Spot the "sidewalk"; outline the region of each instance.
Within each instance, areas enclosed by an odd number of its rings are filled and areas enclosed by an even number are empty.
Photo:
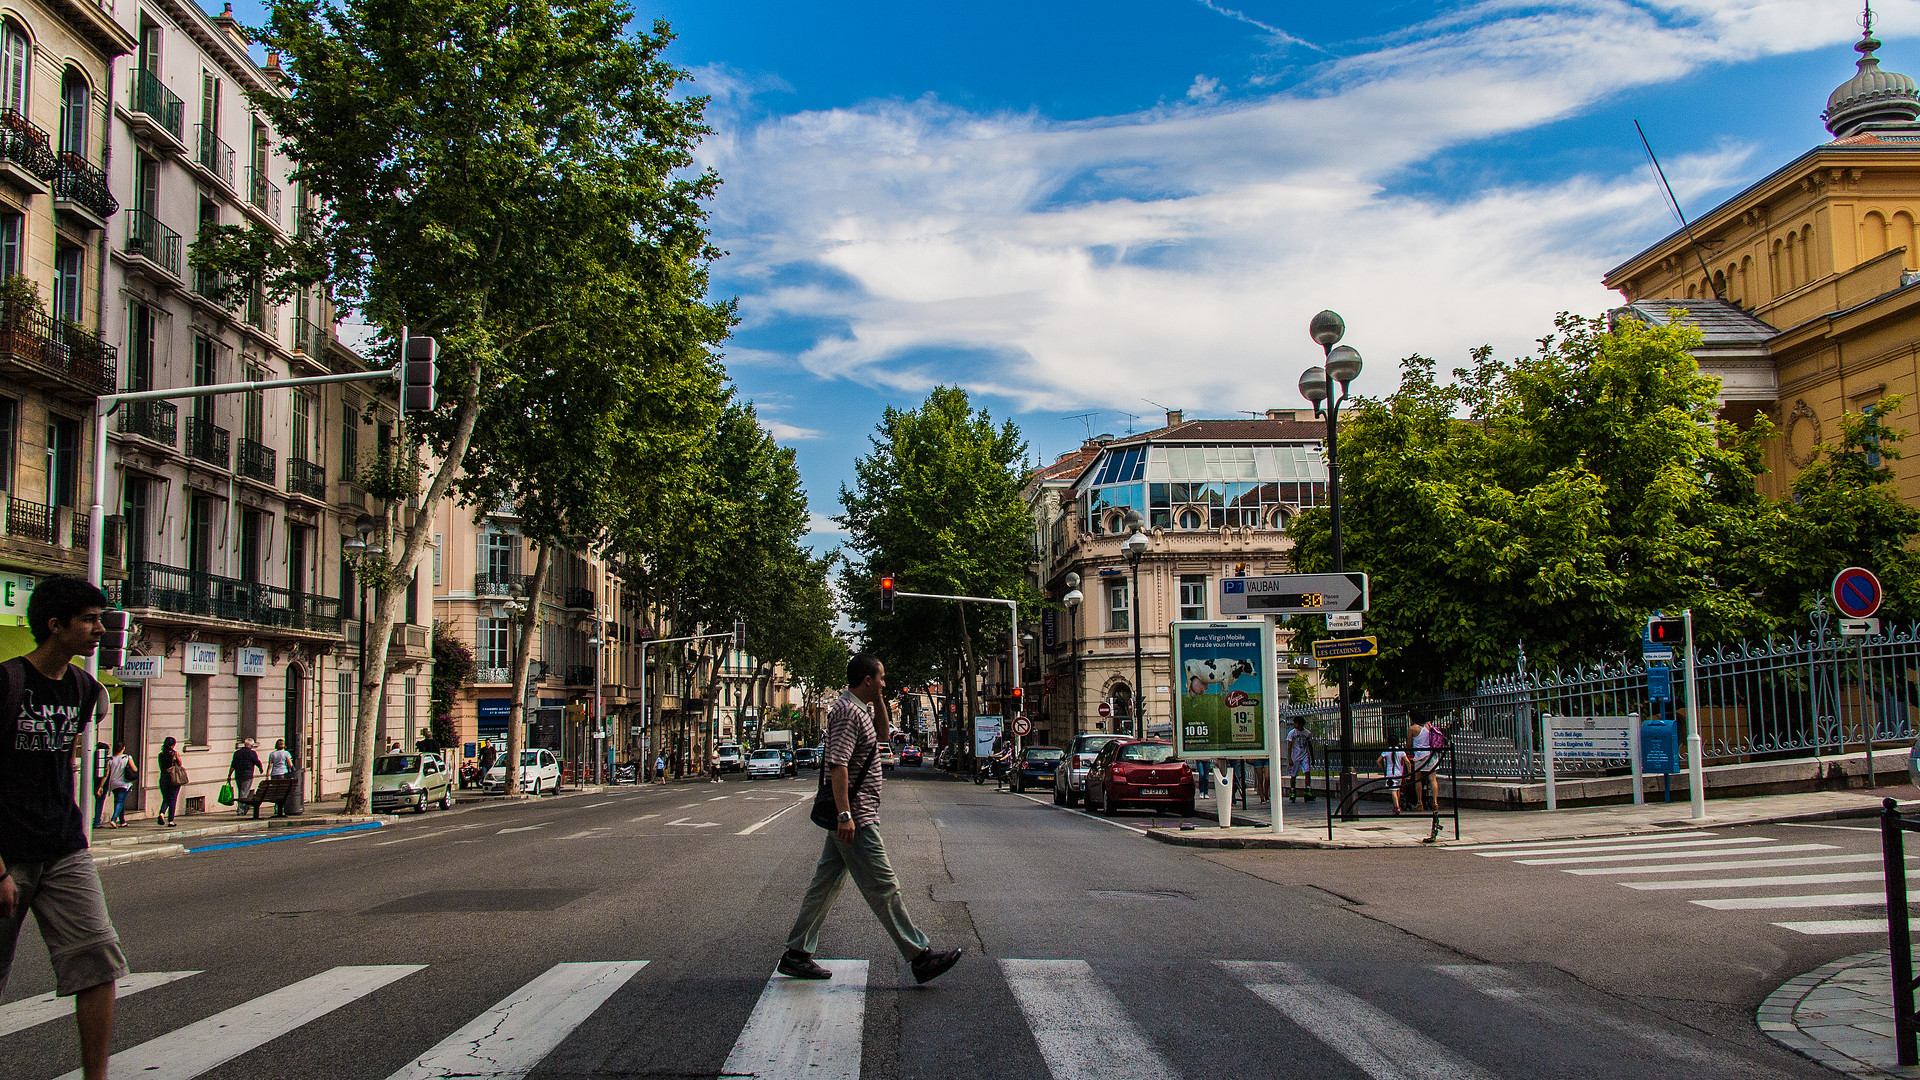
[[[1905,801],[1920,799],[1920,791],[1905,785],[1898,787],[1798,793],[1706,800],[1704,820],[1694,821],[1688,802],[1632,804],[1522,812],[1462,809],[1459,813],[1459,839],[1454,839],[1452,813],[1441,815],[1440,846],[1618,836],[1669,831],[1675,828],[1716,827],[1871,816],[1878,813],[1883,799],[1890,796]],[[1249,808],[1234,807],[1232,829],[1203,824],[1152,828],[1149,833],[1153,839],[1179,845],[1214,848],[1371,848],[1424,846],[1433,821],[1426,815],[1366,817],[1354,822],[1334,822],[1333,838],[1329,841],[1323,801],[1282,803],[1284,833],[1270,832],[1270,807],[1256,799]],[[1217,821],[1211,798],[1199,800],[1199,817],[1205,822]]]
[[[1884,1080],[1891,1077],[1920,1078],[1920,1068],[1901,1068],[1896,1060],[1889,952],[1883,948],[1839,959],[1785,983],[1756,1010],[1759,1027],[1774,1040],[1822,1064],[1859,1080]]]

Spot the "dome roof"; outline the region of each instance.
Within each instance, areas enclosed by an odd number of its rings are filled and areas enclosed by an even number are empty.
[[[1858,132],[1864,124],[1877,122],[1911,122],[1920,117],[1920,92],[1913,79],[1905,75],[1881,70],[1878,59],[1873,53],[1882,45],[1869,31],[1854,47],[1861,55],[1855,75],[1832,92],[1822,117],[1829,131],[1836,137],[1844,137]]]

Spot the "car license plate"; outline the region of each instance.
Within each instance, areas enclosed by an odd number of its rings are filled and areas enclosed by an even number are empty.
[[[1168,789],[1162,788],[1146,788],[1141,790],[1140,794],[1144,796],[1163,796],[1168,794]]]

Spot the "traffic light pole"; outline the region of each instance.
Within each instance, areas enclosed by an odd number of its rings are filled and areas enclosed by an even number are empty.
[[[1016,601],[1007,599],[943,594],[922,594],[895,590],[894,597],[946,600],[965,603],[981,603],[1007,606],[1010,611],[1009,643],[1011,660],[1010,678],[1013,686],[1020,686],[1021,675],[1018,622],[1018,606]],[[1024,706],[1023,694],[1020,705]]]

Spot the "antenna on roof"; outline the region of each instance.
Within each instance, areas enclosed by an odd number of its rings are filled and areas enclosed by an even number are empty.
[[[1636,119],[1634,125],[1665,194],[1668,203],[1693,247],[1709,288],[1713,290],[1715,299],[1723,299],[1720,287],[1713,283],[1712,274],[1705,261],[1701,246],[1683,212],[1640,124]]]
[[[1134,422],[1137,418],[1137,414],[1123,413],[1128,419],[1128,435],[1134,434],[1133,428]]]
[[[1087,412],[1087,413],[1067,415],[1060,418],[1069,420],[1074,419],[1078,419],[1082,420],[1085,430],[1085,437],[1091,439],[1092,435],[1091,426],[1091,418],[1099,413],[1095,412]]]

